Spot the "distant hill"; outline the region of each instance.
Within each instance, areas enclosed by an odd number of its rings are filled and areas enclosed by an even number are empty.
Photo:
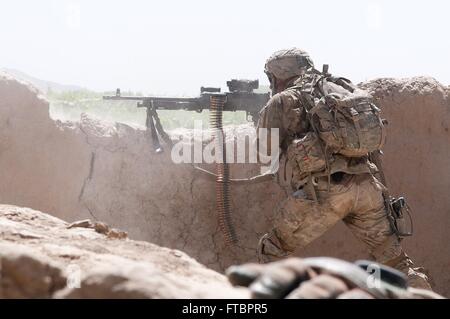
[[[39,79],[29,75],[21,71],[7,68],[3,68],[1,71],[5,72],[18,79],[27,82],[31,84],[41,91],[46,94],[50,91],[54,93],[62,93],[67,92],[85,90],[82,87],[74,85],[66,85],[44,80]]]

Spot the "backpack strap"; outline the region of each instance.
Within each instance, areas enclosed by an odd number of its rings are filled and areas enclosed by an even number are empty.
[[[385,124],[385,120],[383,120],[380,116],[380,120],[381,134],[381,140],[379,145],[379,149],[381,149],[383,148],[386,141],[387,131]],[[387,121],[386,122],[387,124]]]
[[[312,117],[314,113],[311,113],[311,110],[312,110],[316,111],[314,107],[310,110],[309,112],[307,109],[307,116],[310,124],[314,132],[319,140],[318,141],[320,145],[325,161],[326,167],[326,174],[328,178],[328,192],[330,191],[331,183],[331,169],[329,159],[328,149],[328,145],[322,145],[324,144],[320,138],[320,135],[318,130],[312,118]],[[308,182],[314,190],[312,193],[314,199],[317,203],[317,196],[315,192],[314,186],[312,183],[312,174],[310,174],[310,178]]]
[[[307,190],[311,195],[313,200],[316,202],[318,202],[318,198],[314,183],[313,178],[313,174],[311,173],[309,173],[308,178],[308,180],[306,184]]]
[[[312,117],[317,111],[316,105],[312,99],[314,99],[314,90],[318,90],[321,96],[325,96],[323,88],[323,81],[326,80],[327,76],[321,72],[315,69],[312,70],[314,76],[311,83],[311,87],[309,91],[305,91],[304,86],[298,84],[290,88],[297,90],[300,94],[300,98],[305,109],[306,115],[312,129],[319,139],[320,146],[322,150],[324,157],[326,165],[326,169],[325,173],[328,178],[328,191],[330,191],[331,183],[331,169],[329,160],[328,147],[327,145],[324,146],[322,141],[319,137],[319,131],[315,125]],[[308,177],[307,187],[308,187],[314,201],[318,202],[318,198],[315,189],[313,181],[313,175],[311,172]]]
[[[351,116],[352,120],[354,124],[356,132],[358,137],[359,145],[359,150],[363,151],[362,150],[361,145],[362,135],[362,131],[361,126],[359,122],[360,120],[360,116],[358,111],[352,107],[349,109]]]

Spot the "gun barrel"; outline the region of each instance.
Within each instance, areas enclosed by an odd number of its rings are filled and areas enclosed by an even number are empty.
[[[212,92],[204,92],[198,97],[182,97],[178,98],[172,97],[133,96],[122,96],[119,89],[115,95],[102,97],[105,100],[122,101],[120,100],[136,101],[138,107],[143,107],[148,108],[152,107],[158,110],[184,110],[201,112],[202,110],[210,108],[210,100],[212,96],[221,95],[226,97],[226,101],[224,105],[223,111],[246,111],[248,115],[252,115],[254,122],[262,107],[266,104],[270,97],[269,93],[257,93],[241,91],[237,91],[224,93]]]
[[[123,100],[138,101],[142,101],[143,99],[143,97],[141,97],[135,96],[137,97],[131,96],[125,96],[127,97],[119,96],[103,96],[103,100]]]
[[[197,98],[191,98],[185,97],[181,98],[165,97],[157,97],[125,96],[104,96],[103,99],[106,100],[120,100],[141,101],[152,101],[157,103],[160,102],[165,102],[184,103],[195,102],[199,99]]]
[[[103,99],[105,100],[122,101],[134,101],[138,102],[136,107],[147,108],[151,106],[159,110],[181,110],[202,111],[203,109],[208,107],[208,105],[204,103],[203,99],[198,97],[197,98],[187,97],[178,98],[168,97],[156,97],[122,96],[104,96]]]

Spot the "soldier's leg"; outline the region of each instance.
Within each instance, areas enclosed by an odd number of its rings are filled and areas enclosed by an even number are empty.
[[[319,188],[317,193],[319,197],[319,202],[310,199],[305,193],[299,192],[289,197],[278,206],[273,228],[270,232],[262,237],[258,246],[258,257],[260,262],[268,262],[289,256],[297,249],[304,247],[322,235],[346,215],[348,209],[351,196],[341,190],[345,187],[337,184],[331,187],[335,193],[322,192]]]
[[[403,251],[398,238],[394,232],[388,218],[384,203],[380,186],[376,184],[374,178],[369,175],[358,176],[357,182],[358,188],[358,197],[353,210],[344,220],[347,225],[358,238],[366,244],[372,257],[377,261],[397,269],[405,273],[408,277],[408,281],[411,287],[420,288],[431,289],[427,277],[421,268],[414,268],[413,262]]]

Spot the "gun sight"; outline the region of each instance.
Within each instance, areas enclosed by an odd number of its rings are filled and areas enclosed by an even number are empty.
[[[227,86],[228,86],[230,92],[244,92],[251,93],[255,90],[259,88],[259,80],[242,80],[234,79],[232,80],[227,82]]]

